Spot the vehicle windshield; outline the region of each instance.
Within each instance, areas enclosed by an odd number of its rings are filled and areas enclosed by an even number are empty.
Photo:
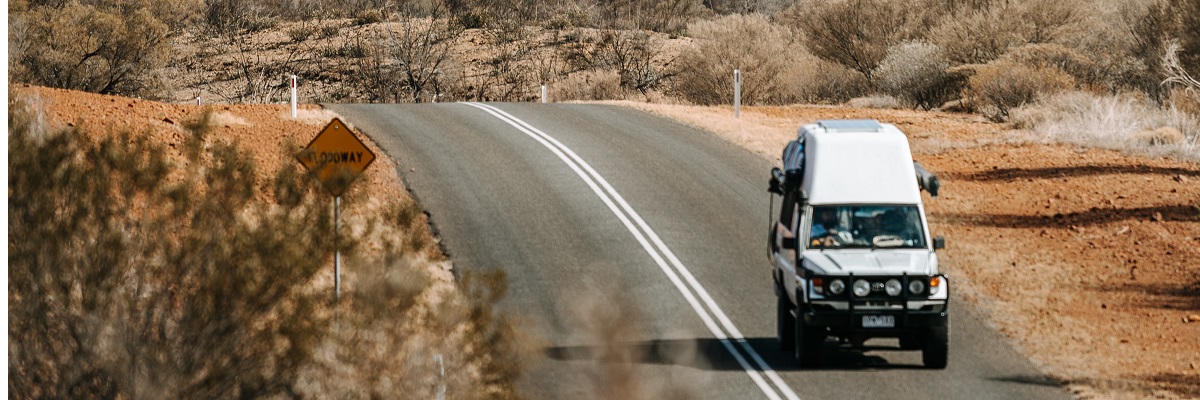
[[[813,206],[810,231],[809,249],[857,248],[925,248],[924,235],[919,209],[915,206]]]

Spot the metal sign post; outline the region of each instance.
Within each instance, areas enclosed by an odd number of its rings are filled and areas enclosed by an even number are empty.
[[[340,300],[340,234],[339,230],[340,212],[340,196],[334,196],[334,241],[335,257],[334,261],[335,273],[335,298]]]
[[[375,159],[374,153],[339,119],[335,118],[297,155],[297,160],[315,176],[334,197],[334,240],[335,296],[340,299],[340,269],[341,265],[340,252],[340,197],[348,187]]]

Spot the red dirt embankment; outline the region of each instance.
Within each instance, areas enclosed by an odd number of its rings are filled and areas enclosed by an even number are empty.
[[[94,137],[127,129],[149,136],[153,142],[167,146],[168,158],[183,169],[188,167],[183,153],[187,132],[182,125],[198,118],[207,110],[212,110],[211,135],[216,140],[237,143],[240,150],[250,153],[256,167],[257,195],[267,201],[272,192],[270,182],[282,167],[297,162],[294,156],[337,114],[314,105],[299,105],[298,118],[291,118],[289,105],[174,104],[26,85],[12,87],[12,97],[24,99],[43,116],[47,128],[58,129],[82,125],[85,133]],[[389,204],[411,200],[396,170],[395,164],[368,138],[360,133],[359,137],[378,157],[342,196],[342,220],[355,230],[360,216],[375,214]],[[428,265],[429,272],[437,283],[448,284],[452,281],[448,263],[434,263]],[[434,245],[424,250],[432,261],[439,259],[441,255]],[[321,280],[318,284],[332,286],[332,274]],[[380,244],[368,238],[367,249],[378,249]],[[414,233],[432,238],[432,234],[426,230]]]

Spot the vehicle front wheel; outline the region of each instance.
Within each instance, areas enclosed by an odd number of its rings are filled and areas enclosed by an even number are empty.
[[[817,366],[824,341],[825,335],[823,331],[807,326],[802,315],[798,312],[795,319],[794,336],[794,356],[798,366],[804,368],[809,368]]]
[[[937,327],[931,328],[925,339],[925,343],[922,352],[923,363],[926,368],[935,369],[945,369],[948,363],[949,323],[944,327]]]
[[[795,318],[791,313],[792,307],[784,292],[778,292],[777,299],[777,336],[781,351],[792,351],[795,346]]]

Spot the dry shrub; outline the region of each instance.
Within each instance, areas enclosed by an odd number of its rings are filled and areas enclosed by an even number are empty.
[[[1178,35],[1181,46],[1181,65],[1194,75],[1200,75],[1200,0],[1182,0],[1175,2],[1167,2],[1177,8],[1176,14],[1180,19]]]
[[[380,271],[369,264],[359,280],[349,280],[346,285],[355,289],[342,299],[346,313],[341,314],[313,351],[313,362],[302,367],[296,387],[302,397],[364,399],[387,398],[437,398],[440,392],[450,398],[473,399],[517,399],[516,385],[532,349],[532,341],[516,328],[516,323],[508,314],[499,312],[497,304],[507,293],[507,277],[502,270],[466,272],[460,281],[458,291],[440,291],[433,294],[440,299],[427,310],[415,306],[411,299],[423,289],[424,277],[401,267]]]
[[[619,296],[611,295],[621,291],[620,286],[613,284],[602,284],[597,287],[590,287],[564,292],[566,310],[572,330],[580,336],[586,345],[563,351],[570,357],[594,360],[587,372],[591,382],[591,398],[604,399],[671,399],[680,400],[698,398],[697,393],[691,392],[689,384],[673,377],[649,379],[640,374],[640,365],[648,363],[657,363],[703,365],[709,364],[694,341],[686,341],[676,344],[667,344],[639,342],[648,317],[635,305]]]
[[[885,93],[927,110],[941,105],[951,93],[956,91],[947,75],[946,70],[950,65],[941,48],[936,45],[917,41],[902,43],[891,48],[886,56],[873,73],[881,90]]]
[[[1077,82],[1081,84],[1092,83],[1098,83],[1099,77],[1096,73],[1096,66],[1092,59],[1078,50],[1057,44],[1047,43],[1029,44],[1013,48],[998,59],[1039,68],[1051,68],[1060,70],[1068,74]]]
[[[1173,41],[1169,43],[1162,61],[1166,73],[1166,77],[1161,84],[1176,89],[1172,92],[1173,100],[1180,101],[1185,104],[1193,103],[1200,98],[1200,79],[1195,78],[1183,65],[1180,59],[1180,46],[1177,42]]]
[[[190,126],[186,151],[190,167],[179,184],[167,179],[173,173],[162,146],[125,132],[90,143],[79,127],[60,133],[37,132],[29,121],[30,113],[11,109],[10,155],[13,168],[10,229],[15,240],[10,242],[11,304],[11,387],[17,396],[62,398],[119,397],[175,398],[258,397],[286,393],[312,342],[327,323],[320,306],[328,296],[303,289],[321,267],[330,247],[331,220],[323,207],[314,205],[316,188],[302,173],[285,169],[274,182],[278,203],[269,208],[254,204],[254,167],[252,159],[232,146],[206,138],[207,117]]]
[[[889,48],[905,40],[914,38],[916,33],[912,25],[920,19],[912,13],[915,8],[904,2],[881,0],[825,0],[805,8],[805,12],[798,20],[798,28],[804,35],[806,46],[814,55],[846,66],[860,73],[870,82],[874,83],[873,72],[884,58]]]
[[[1147,60],[1138,55],[1136,49],[1139,45],[1128,22],[1133,17],[1124,13],[1138,14],[1123,7],[1085,7],[1077,21],[1052,42],[1021,46],[1011,51],[1034,50],[1043,53],[1034,57],[1058,58],[1067,62],[1058,64],[1062,69],[1076,78],[1079,85],[1092,91],[1113,93],[1133,89],[1146,91],[1156,97],[1157,90],[1150,83],[1158,81],[1150,75],[1157,75],[1158,68],[1149,65]],[[1058,49],[1047,47],[1037,50],[1038,46],[1050,46],[1061,45]],[[1139,0],[1124,4],[1145,3]]]
[[[746,15],[731,15],[689,25],[689,31],[696,39],[696,47],[686,50],[680,57],[680,68],[671,90],[692,103],[707,105],[732,103],[733,89],[733,70],[740,69],[743,78],[741,88],[742,104],[752,105],[780,97],[779,77],[786,71],[795,52],[791,33],[783,27],[772,23],[764,16],[758,14]]]
[[[993,60],[1005,53],[1012,47],[1030,43],[1053,43],[1071,36],[1085,25],[1083,11],[1087,5],[1080,1],[1071,0],[1048,2],[1033,0],[1017,0],[1013,1],[993,1],[986,7],[980,9],[965,7],[956,13],[945,18],[929,32],[927,39],[944,49],[950,61],[955,64],[982,64]]]
[[[624,98],[624,92],[622,88],[620,74],[612,70],[588,70],[569,74],[566,78],[551,84],[549,88],[549,97],[555,101],[586,100],[612,100]]]
[[[673,34],[680,33],[695,18],[703,13],[704,7],[700,0],[617,0],[613,1],[599,1],[595,3],[599,10],[599,20],[603,28],[642,30],[648,30]]]
[[[367,94],[369,101],[376,102],[414,103],[436,101],[453,87],[455,69],[451,67],[451,61],[457,49],[455,45],[465,30],[448,19],[430,18],[410,18],[391,24],[379,26],[371,32],[371,36],[354,44],[362,51],[364,57],[354,59],[360,79],[356,80],[359,90]]]
[[[20,101],[9,108],[10,206],[9,388],[15,398],[255,398],[269,397],[364,398],[434,397],[434,384],[453,385],[456,397],[510,397],[522,366],[520,335],[506,316],[493,309],[503,294],[504,275],[463,282],[466,291],[426,295],[429,237],[422,233],[423,217],[414,203],[399,203],[381,217],[371,214],[349,222],[335,237],[327,196],[309,174],[290,162],[264,185],[257,184],[254,159],[233,145],[208,135],[212,113],[184,125],[183,169],[165,155],[175,153],[141,135],[124,132],[91,140],[80,125],[61,132],[46,132],[37,113]],[[349,271],[341,302],[333,302],[327,279],[334,241],[355,267]],[[431,366],[425,350],[441,352],[449,367],[444,378]],[[366,243],[379,251],[363,250]]]
[[[984,115],[993,120],[1000,121],[1007,119],[1010,110],[1035,100],[1042,95],[1053,94],[1072,88],[1075,84],[1071,77],[1057,68],[1031,66],[1007,61],[995,61],[975,68],[975,73],[967,80],[967,96]]]
[[[47,5],[34,7],[30,11],[14,15],[10,60],[13,81],[53,87],[108,94],[153,97],[160,95],[163,83],[159,70],[167,64],[171,48],[168,39],[169,27],[154,14],[152,9],[139,4],[84,4],[70,2],[60,6]]]
[[[655,59],[662,50],[662,40],[644,31],[607,31],[599,46],[606,49],[606,64],[616,69],[619,73],[621,86],[627,89],[634,90],[645,94],[650,91],[659,89],[671,76],[672,60],[662,61]]]
[[[1196,115],[1200,116],[1200,89],[1194,90],[1189,90],[1178,88],[1172,88],[1167,95],[1169,100],[1166,104],[1181,111],[1192,115]]]
[[[780,76],[778,80],[782,88],[771,102],[782,104],[799,103],[842,103],[866,93],[868,85],[864,77],[859,73],[837,63],[806,54],[789,63],[788,67]]]
[[[1020,25],[1016,13],[1006,7],[996,6],[979,10],[967,9],[945,19],[928,34],[927,39],[944,50],[947,58],[954,64],[982,64],[993,60],[1006,52],[1009,48],[1024,42],[1022,35],[1014,27]]]
[[[1016,127],[1028,129],[1040,134],[1049,140],[1127,151],[1137,151],[1152,154],[1172,154],[1189,159],[1200,159],[1200,118],[1173,108],[1160,108],[1143,96],[1134,94],[1096,95],[1083,92],[1065,92],[1045,97],[1035,103],[1013,110],[1012,121]]]

